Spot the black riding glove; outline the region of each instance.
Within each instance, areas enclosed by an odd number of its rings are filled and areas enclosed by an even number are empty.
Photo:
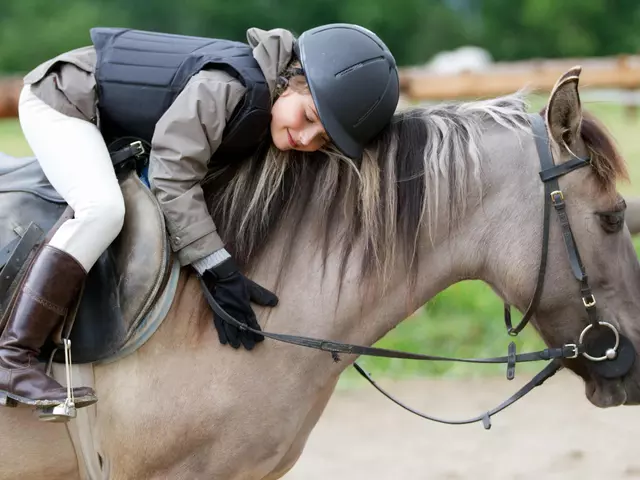
[[[207,288],[222,309],[237,320],[256,330],[261,330],[250,303],[252,301],[258,305],[273,307],[278,304],[278,297],[273,293],[248,279],[239,272],[233,259],[229,258],[214,267],[208,269],[202,274],[202,278]],[[222,344],[229,344],[234,348],[239,348],[241,344],[248,350],[254,349],[255,344],[264,340],[264,336],[246,331],[242,331],[237,327],[230,324],[214,313],[214,324]]]

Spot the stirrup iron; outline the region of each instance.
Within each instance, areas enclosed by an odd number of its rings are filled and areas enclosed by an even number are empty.
[[[63,339],[65,358],[65,367],[67,390],[67,397],[63,403],[55,406],[39,409],[38,414],[39,420],[46,422],[64,423],[77,416],[77,412],[74,401],[72,381],[70,340],[66,338]]]

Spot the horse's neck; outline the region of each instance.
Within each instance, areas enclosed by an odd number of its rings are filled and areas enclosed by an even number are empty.
[[[274,310],[261,310],[259,316],[263,328],[271,331],[326,339],[343,342],[370,345],[374,343],[444,288],[458,280],[465,268],[456,242],[449,239],[449,232],[444,223],[437,228],[438,233],[432,246],[428,238],[422,240],[423,245],[429,244],[420,255],[418,274],[413,291],[409,292],[408,273],[398,268],[384,290],[371,291],[368,284],[358,277],[360,258],[357,251],[351,256],[341,287],[338,255],[330,254],[327,260],[323,263],[319,250],[311,246],[316,239],[302,237],[298,243],[290,269],[276,291],[281,301]],[[272,286],[276,276],[278,256],[265,253],[264,259],[252,275],[253,279],[268,287]],[[312,355],[317,352],[306,352]]]

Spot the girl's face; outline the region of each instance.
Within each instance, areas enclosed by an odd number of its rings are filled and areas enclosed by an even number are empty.
[[[329,138],[320,121],[311,95],[307,93],[300,93],[288,87],[275,102],[271,111],[272,115],[270,129],[273,142],[278,149],[283,151],[292,150],[311,152],[320,149],[329,142]]]

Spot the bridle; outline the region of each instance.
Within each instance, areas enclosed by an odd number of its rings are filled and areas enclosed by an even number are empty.
[[[610,323],[598,320],[596,302],[569,223],[564,196],[558,184],[559,178],[577,169],[590,165],[590,159],[575,158],[558,166],[554,164],[544,121],[540,115],[529,115],[541,166],[540,177],[544,185],[544,210],[541,258],[538,270],[537,281],[532,299],[520,322],[514,327],[511,320],[510,305],[505,304],[504,314],[505,324],[509,335],[516,336],[529,322],[539,304],[544,285],[549,245],[551,206],[555,209],[561,224],[562,235],[568,255],[573,275],[580,284],[581,299],[590,323],[584,328],[575,343],[568,343],[560,347],[525,353],[516,353],[515,342],[510,342],[506,356],[486,358],[459,358],[427,355],[348,344],[320,339],[255,330],[240,322],[224,311],[216,301],[203,283],[203,292],[214,313],[241,330],[255,333],[274,340],[329,352],[335,361],[339,361],[339,354],[360,355],[404,359],[491,364],[503,363],[507,365],[507,379],[513,380],[517,363],[545,360],[551,360],[543,369],[513,395],[496,407],[478,416],[464,420],[446,420],[424,414],[407,406],[382,389],[364,369],[354,361],[355,369],[384,395],[403,408],[423,418],[441,423],[454,425],[467,424],[481,421],[486,429],[491,428],[491,417],[509,406],[551,377],[563,367],[560,359],[576,359],[581,355],[593,363],[594,370],[605,378],[616,378],[624,376],[630,369],[634,362],[636,354],[632,343]],[[585,341],[588,334],[603,327],[613,333],[613,346],[610,338],[600,338],[589,344],[592,352],[594,348],[603,351],[601,355],[588,353]]]
[[[504,316],[508,334],[514,337],[527,325],[538,306],[544,285],[544,281],[548,256],[551,205],[553,206],[560,222],[562,236],[568,256],[572,273],[580,285],[581,299],[590,323],[583,329],[576,344],[567,344],[575,348],[575,355],[567,358],[576,358],[580,355],[592,362],[601,363],[602,366],[596,368],[599,374],[606,378],[617,378],[627,373],[635,361],[635,351],[630,341],[620,333],[616,327],[610,323],[598,320],[596,300],[588,281],[588,277],[577,247],[566,210],[564,195],[558,184],[559,178],[577,169],[590,165],[590,158],[575,158],[557,166],[553,162],[549,141],[543,118],[539,115],[529,115],[541,166],[540,178],[544,185],[544,203],[542,249],[536,285],[532,299],[519,324],[513,327],[511,322],[510,305],[505,304]],[[587,335],[592,329],[597,330],[605,326],[613,335],[613,346],[605,350],[603,355],[591,355],[587,350],[584,342]],[[620,356],[620,350],[624,350],[624,356]],[[602,345],[591,345],[597,348]],[[629,355],[631,349],[633,354]]]

